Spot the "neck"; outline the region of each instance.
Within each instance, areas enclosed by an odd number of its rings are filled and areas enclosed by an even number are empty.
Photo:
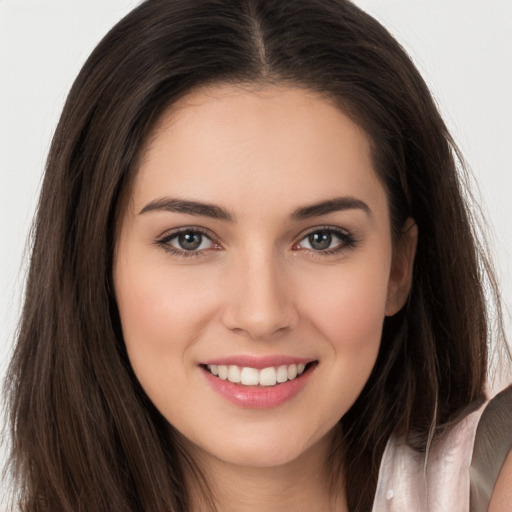
[[[198,448],[186,447],[190,454],[207,481],[207,485],[217,512],[275,512],[285,510],[314,510],[320,512],[343,512],[347,510],[344,490],[342,484],[333,484],[331,471],[327,462],[332,449],[332,436],[327,436],[296,459],[279,466],[263,467],[236,466],[198,452]],[[198,483],[197,476],[190,470],[185,472],[191,510],[199,512],[212,512],[213,507]]]

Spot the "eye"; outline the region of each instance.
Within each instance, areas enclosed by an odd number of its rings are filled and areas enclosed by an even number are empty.
[[[220,247],[208,236],[199,230],[186,228],[167,235],[157,241],[157,244],[161,246],[167,251],[177,255],[188,256],[196,255],[205,250],[217,249]]]
[[[168,243],[174,247],[181,250],[190,251],[202,250],[206,249],[211,245],[211,241],[206,236],[201,233],[192,231],[176,234]]]
[[[294,250],[298,250],[303,249],[330,254],[346,249],[347,249],[355,244],[354,238],[348,233],[338,229],[330,228],[325,228],[323,229],[318,229],[309,233],[294,246]]]

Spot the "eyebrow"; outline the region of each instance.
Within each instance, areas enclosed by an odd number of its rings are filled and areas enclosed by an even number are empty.
[[[197,216],[204,216],[220,220],[229,221],[233,222],[234,218],[227,210],[215,205],[195,201],[169,198],[161,198],[150,202],[138,213],[141,214],[157,210],[161,210],[170,212],[174,212]]]
[[[148,203],[138,214],[143,214],[154,211],[164,211],[182,213],[195,216],[204,216],[219,220],[234,222],[235,216],[225,209],[216,205],[196,201],[171,198],[159,198]],[[344,196],[323,201],[302,207],[295,210],[290,217],[291,221],[296,221],[324,215],[334,212],[355,209],[361,210],[371,216],[371,210],[367,204],[361,200],[350,196]]]
[[[308,219],[308,218],[320,216],[339,211],[358,209],[363,211],[370,216],[372,214],[371,210],[367,204],[361,200],[350,196],[344,196],[316,203],[303,207],[298,208],[292,213],[291,218],[293,221]]]

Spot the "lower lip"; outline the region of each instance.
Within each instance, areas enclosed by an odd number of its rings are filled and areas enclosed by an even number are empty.
[[[227,381],[214,376],[205,368],[201,368],[204,374],[206,379],[213,389],[229,401],[240,407],[256,409],[273,408],[284,404],[290,400],[295,396],[305,387],[314,368],[310,368],[301,375],[293,380],[267,387],[261,386],[245,386]]]

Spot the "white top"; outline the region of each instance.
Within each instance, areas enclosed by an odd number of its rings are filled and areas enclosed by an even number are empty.
[[[512,442],[512,386],[467,416],[444,435],[433,442],[428,453],[428,460],[425,453],[418,452],[406,444],[403,438],[392,437],[387,444],[381,464],[375,499],[372,512],[453,512],[486,511],[495,480]],[[472,461],[474,453],[483,451],[489,457],[476,457],[492,459],[493,468],[488,469],[487,462]],[[485,420],[479,429],[480,418],[487,409]],[[488,479],[492,479],[488,492],[481,493],[482,488],[489,487]],[[474,450],[476,437],[478,449]],[[496,418],[496,411],[500,417]]]

